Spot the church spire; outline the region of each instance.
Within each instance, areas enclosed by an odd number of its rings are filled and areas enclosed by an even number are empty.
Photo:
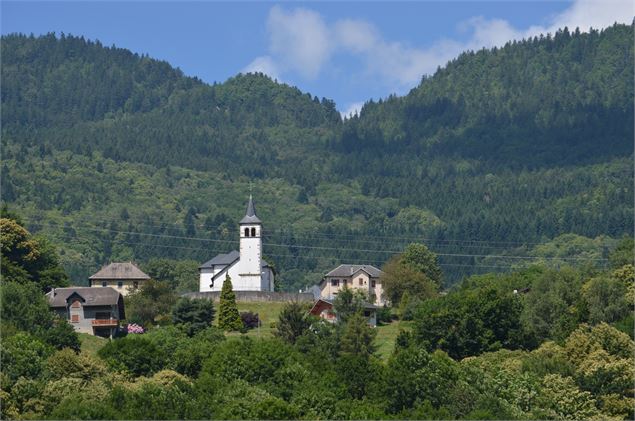
[[[257,217],[254,204],[253,201],[252,195],[250,194],[245,217],[240,221],[240,224],[261,224],[261,220]]]

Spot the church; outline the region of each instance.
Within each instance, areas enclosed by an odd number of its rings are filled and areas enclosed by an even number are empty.
[[[247,207],[246,214],[239,223],[240,251],[235,250],[225,254],[219,254],[199,267],[200,277],[199,292],[220,291],[227,274],[231,279],[233,290],[238,291],[274,291],[274,271],[262,258],[262,222],[256,214],[252,196],[250,195]]]

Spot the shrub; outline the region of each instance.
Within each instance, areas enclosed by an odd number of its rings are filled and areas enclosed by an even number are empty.
[[[242,321],[245,328],[248,329],[253,329],[258,327],[261,325],[259,317],[259,315],[250,311],[245,311],[247,312],[241,312],[240,315]]]

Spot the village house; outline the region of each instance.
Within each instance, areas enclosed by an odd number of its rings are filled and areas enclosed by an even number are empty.
[[[97,288],[85,287],[72,287],[68,288],[55,288],[46,294],[49,305],[59,316],[67,320],[76,331],[97,336],[112,338],[119,326],[119,321],[125,318],[123,295],[112,287]]]
[[[225,254],[220,254],[200,266],[199,292],[210,292],[221,291],[226,276],[230,277],[233,290],[238,291],[274,291],[274,270],[262,258],[262,241],[263,229],[262,222],[257,215],[251,194],[250,194],[245,215],[239,223],[239,251],[235,250]]]
[[[334,323],[338,321],[338,319],[333,309],[333,304],[331,301],[323,299],[318,299],[308,313],[321,318],[329,322]],[[364,303],[364,317],[366,317],[370,326],[376,327],[377,323],[377,306],[369,303]]]
[[[89,277],[89,286],[97,288],[106,287],[112,287],[125,296],[139,289],[147,281],[152,278],[141,270],[131,262],[123,262],[121,263],[111,263],[101,269],[96,273]]]
[[[372,303],[382,306],[387,303],[384,295],[381,280],[383,273],[381,270],[371,265],[362,265],[342,264],[325,275],[319,285],[321,293],[320,298],[327,300],[333,300],[344,287],[354,290],[361,290],[367,295]]]

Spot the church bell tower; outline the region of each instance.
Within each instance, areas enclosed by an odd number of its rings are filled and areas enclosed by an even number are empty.
[[[262,266],[262,222],[256,214],[252,197],[250,194],[246,214],[240,222],[240,268],[242,277],[247,278],[252,282],[257,283],[259,290],[260,286]]]

